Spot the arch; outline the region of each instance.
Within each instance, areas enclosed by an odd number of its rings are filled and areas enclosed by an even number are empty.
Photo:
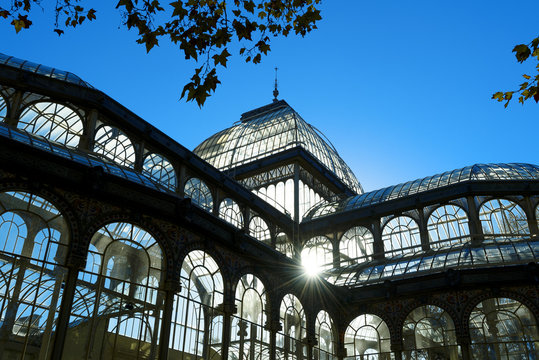
[[[152,234],[141,227],[127,222],[107,223],[96,231],[90,241],[85,269],[79,271],[76,290],[71,311],[69,329],[66,339],[64,351],[83,359],[105,356],[111,358],[116,356],[149,357],[155,356],[158,349],[159,337],[159,315],[162,310],[163,294],[160,290],[163,274],[164,262],[162,249]]]
[[[142,173],[146,175],[160,184],[166,187],[171,190],[175,191],[177,184],[177,179],[176,174],[172,165],[166,158],[159,154],[154,153],[150,153],[145,156],[143,163]]]
[[[71,147],[77,147],[84,130],[84,124],[80,115],[72,108],[62,104],[46,101],[39,101],[28,105],[22,112],[16,127],[36,135],[42,136],[52,141],[58,142]]]
[[[65,265],[70,239],[70,233],[66,220],[57,207],[47,200],[28,192],[18,191],[0,192],[0,341],[0,352],[5,356],[16,358],[34,357],[36,347],[43,358],[48,358],[52,350],[51,346],[56,330],[67,270]]]
[[[259,216],[255,216],[250,219],[249,225],[249,234],[258,240],[267,244],[271,246],[271,237],[269,228],[265,221]]]
[[[5,118],[6,120],[8,109],[8,102],[0,93],[0,122],[4,122]]]
[[[304,269],[308,275],[313,276],[326,269],[333,267],[333,245],[328,237],[322,236],[317,236],[312,238],[305,243],[301,252],[301,262]]]
[[[370,355],[375,359],[391,359],[391,349],[390,332],[388,326],[381,318],[376,315],[370,314],[363,314],[351,321],[345,332],[344,343],[346,351],[348,357],[352,357],[361,358],[361,356]]]
[[[186,181],[184,188],[184,196],[190,198],[193,203],[207,211],[212,211],[213,205],[213,198],[211,192],[209,188],[204,181],[198,178],[193,177]]]
[[[398,216],[393,218],[388,222],[385,225],[382,232],[382,239],[386,256],[392,256],[402,254],[412,253],[421,250],[420,231],[417,222],[409,216]]]
[[[174,296],[173,312],[169,345],[169,357],[176,358],[187,355],[195,357],[199,356],[205,359],[209,359],[221,353],[222,331],[222,325],[223,321],[221,313],[216,310],[223,302],[223,279],[219,267],[214,259],[204,251],[194,250],[187,254],[182,264],[180,276],[181,282],[181,292]]]
[[[339,245],[340,255],[340,262],[341,266],[344,266],[367,261],[372,260],[374,240],[372,233],[366,228],[362,226],[355,226],[346,231],[341,238]]]
[[[269,333],[264,328],[266,320],[266,292],[263,283],[255,276],[251,274],[246,274],[241,277],[236,287],[235,303],[238,310],[238,315],[232,317],[231,338],[229,354],[233,354],[232,357],[241,360],[263,358],[263,354],[269,352]]]
[[[479,211],[479,216],[485,238],[516,238],[531,234],[530,233],[525,213],[519,205],[510,200],[498,198],[487,201],[482,204]]]
[[[508,298],[487,298],[478,303],[471,313],[469,319],[469,327],[471,342],[471,354],[473,358],[483,358],[486,354],[489,358],[506,359],[529,359],[539,357],[539,349],[537,345],[539,335],[536,320],[532,312],[524,305],[518,301]]]
[[[117,128],[106,125],[102,125],[97,128],[94,141],[94,147],[93,151],[98,154],[100,154],[109,159],[122,166],[133,167],[135,162],[135,149],[131,141],[122,131]]]
[[[409,313],[404,322],[403,329],[403,345],[405,357],[414,358],[422,358],[435,359],[439,358],[448,359],[459,359],[459,355],[456,337],[456,332],[454,323],[449,314],[443,309],[437,306],[431,305],[425,305],[416,308]]]
[[[291,294],[286,294],[281,301],[280,310],[280,319],[282,326],[282,330],[278,331],[276,338],[277,357],[295,360],[298,359],[302,359],[306,357],[306,350],[302,341],[306,336],[306,320],[304,310],[302,305],[298,298]]]
[[[238,228],[243,228],[243,216],[240,208],[235,201],[229,198],[225,198],[220,204],[219,209],[219,217],[224,220]]]
[[[429,236],[429,240],[431,244],[431,248],[436,248],[444,246],[449,246],[467,242],[470,240],[470,236],[468,222],[468,217],[465,211],[459,206],[452,204],[448,204],[437,207],[428,218],[427,229]]]
[[[314,348],[315,358],[318,359],[333,359],[333,356],[335,348],[334,344],[335,342],[334,326],[333,321],[330,316],[326,311],[322,310],[318,314],[315,321],[315,335],[317,340],[317,344]]]

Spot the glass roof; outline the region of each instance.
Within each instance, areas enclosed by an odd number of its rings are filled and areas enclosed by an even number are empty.
[[[501,163],[499,164],[477,164],[412,181],[407,182],[366,193],[350,197],[346,199],[324,204],[318,204],[312,207],[304,217],[304,221],[307,221],[335,213],[342,213],[391,200],[450,185],[467,181],[488,180],[539,180],[539,166],[530,164],[516,163],[507,164]]]
[[[333,284],[353,288],[369,284],[378,283],[388,279],[392,280],[426,274],[443,272],[450,269],[483,268],[493,266],[505,266],[535,262],[539,261],[539,241],[529,239],[522,241],[501,240],[484,242],[482,246],[473,246],[469,243],[463,246],[461,244],[448,247],[443,247],[433,250],[418,252],[411,256],[399,256],[382,260],[376,260],[324,272],[324,277]]]
[[[90,88],[94,88],[92,86],[73,73],[49,67],[44,65],[38,64],[1,53],[0,54],[0,64],[1,64],[28,71],[53,78],[72,83],[78,85]]]
[[[338,154],[336,150],[319,131],[302,119],[299,114],[288,105],[283,99],[265,106],[243,114],[241,118],[241,122],[210,137],[194,149],[194,153],[220,170],[226,170],[294,148],[301,147],[312,155],[341,180],[351,190],[359,194],[363,192],[361,185],[351,170]]]
[[[79,151],[58,143],[52,142],[45,138],[33,136],[24,131],[12,129],[3,124],[0,124],[0,137],[10,138],[17,141],[54,154],[71,160],[90,167],[100,166],[105,173],[117,176],[159,191],[166,192],[171,192],[170,190],[151,180],[147,177],[128,168],[123,167],[96,156]]]

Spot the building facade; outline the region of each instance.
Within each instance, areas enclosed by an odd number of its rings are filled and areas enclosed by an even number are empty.
[[[528,164],[478,164],[367,193],[330,142],[282,99],[243,114],[239,123],[212,136],[192,152],[74,74],[0,54],[0,359],[272,359],[538,359],[539,269],[539,166]]]

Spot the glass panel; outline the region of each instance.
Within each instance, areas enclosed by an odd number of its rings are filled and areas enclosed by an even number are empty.
[[[159,154],[151,153],[146,156],[144,160],[142,172],[144,174],[158,183],[165,186],[169,189],[175,191],[177,182],[176,175],[174,169],[171,163],[165,158]]]
[[[2,358],[17,359],[44,359],[50,357],[55,334],[67,271],[65,263],[69,239],[69,230],[61,213],[48,201],[29,193],[17,192],[0,192],[0,352]]]
[[[390,336],[389,329],[385,322],[378,316],[370,314],[365,314],[359,316],[352,321],[346,330],[344,338],[344,344],[347,356],[344,358],[350,360],[361,359],[372,360],[376,359],[383,360],[388,360],[392,358],[390,347]]]
[[[82,135],[84,126],[81,117],[73,109],[61,104],[49,102],[37,102],[24,109],[20,117],[17,127],[33,134],[42,136],[52,141],[58,142],[71,147],[75,147],[79,144],[80,138]]]
[[[202,208],[207,211],[211,212],[213,208],[213,198],[211,192],[209,188],[204,181],[197,178],[191,178],[185,183],[184,192],[184,196],[187,198],[191,198],[192,203]]]
[[[131,141],[123,132],[116,128],[105,125],[103,125],[97,129],[95,137],[94,147],[93,151],[98,154],[100,154],[122,166],[133,167],[135,160],[135,150]]]

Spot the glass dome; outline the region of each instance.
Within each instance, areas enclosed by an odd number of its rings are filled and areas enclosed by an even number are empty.
[[[210,137],[194,149],[194,153],[220,170],[227,170],[291,149],[300,147],[309,153],[325,167],[339,178],[349,189],[358,194],[363,192],[361,185],[351,170],[339,155],[331,143],[316,129],[302,119],[298,113],[287,104],[283,99],[260,108],[244,113],[241,118],[241,122]]]
[[[92,86],[73,73],[53,68],[43,65],[35,63],[25,60],[10,56],[0,53],[0,64],[32,72],[38,74],[46,76],[89,88],[93,88]]]

